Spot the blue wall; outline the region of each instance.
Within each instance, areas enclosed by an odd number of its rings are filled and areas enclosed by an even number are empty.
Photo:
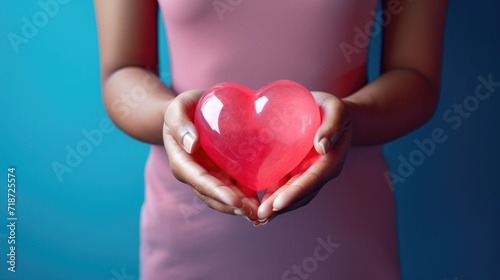
[[[7,256],[8,228],[0,225],[0,279],[138,279],[138,235],[139,213],[143,196],[143,168],[149,146],[131,139],[110,124],[101,102],[99,80],[96,29],[92,1],[65,1],[54,14],[47,15],[36,0],[2,2],[0,10],[0,132],[0,178],[6,178],[0,184],[0,222],[7,224],[7,167],[15,166],[17,179],[16,222],[16,273],[7,272]],[[494,1],[483,1],[480,6],[469,1],[450,1],[445,44],[441,101],[433,119],[415,132],[386,145],[385,152],[394,174],[405,179],[394,186],[397,199],[402,263],[405,280],[430,279],[500,279],[500,180],[496,170],[500,156],[498,127],[500,87],[482,102],[458,125],[457,113],[450,113],[453,122],[442,117],[455,103],[472,102],[479,76],[500,81],[499,3]],[[435,148],[418,161],[419,150],[414,141],[431,137],[434,129],[441,129],[447,137],[443,143],[437,143]],[[414,167],[413,172],[397,172],[402,158]],[[161,64],[168,70],[168,61],[164,52]],[[372,47],[373,54],[378,52],[377,37]],[[30,29],[24,20],[39,25]]]
[[[400,238],[400,249],[405,280],[429,279],[500,279],[500,179],[498,175],[500,152],[499,146],[500,86],[493,88],[494,92],[481,100],[475,97],[480,76],[486,78],[491,74],[493,81],[500,82],[500,18],[498,14],[500,6],[498,1],[456,1],[450,0],[445,40],[442,80],[442,94],[436,113],[430,122],[407,136],[386,145],[385,153],[393,172],[400,175],[397,171],[401,162],[399,155],[408,160],[410,155],[416,156],[418,148],[414,141],[431,137],[434,130],[438,129],[444,132],[446,139],[443,143],[437,143],[435,151],[424,156],[424,162],[420,165],[412,164],[415,170],[404,182],[394,185],[397,201]],[[454,104],[464,105],[465,115],[456,114]],[[478,94],[485,94],[489,91],[482,88]],[[419,164],[418,159],[414,158],[413,162]]]

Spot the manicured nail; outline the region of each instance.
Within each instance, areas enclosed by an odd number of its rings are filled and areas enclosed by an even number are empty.
[[[319,144],[322,150],[324,156],[325,155],[326,155],[328,150],[330,147],[330,141],[328,139],[324,138],[320,140]]]
[[[187,153],[191,153],[193,146],[194,142],[194,138],[192,134],[188,132],[183,136],[182,140],[184,149]]]
[[[255,227],[266,225],[269,221],[269,219],[265,218],[264,219],[260,219],[256,221],[253,222]]]
[[[247,216],[244,211],[243,208],[238,208],[234,210],[234,214],[240,216]]]
[[[279,211],[282,209],[275,208],[273,207],[272,211],[275,212]]]
[[[251,220],[248,216],[242,216],[244,219],[253,224],[255,223],[255,222]]]
[[[245,205],[244,204],[241,208],[237,208],[234,210],[234,214],[241,216],[249,216],[253,213],[251,209],[250,209]]]

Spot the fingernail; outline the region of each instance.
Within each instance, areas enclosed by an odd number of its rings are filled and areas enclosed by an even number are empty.
[[[253,224],[255,224],[255,222],[251,220],[248,216],[242,216],[244,219]]]
[[[188,132],[183,136],[182,140],[184,149],[187,153],[191,153],[193,146],[194,142],[194,138],[192,134]]]
[[[250,216],[252,214],[252,210],[250,208],[250,211],[246,205],[244,205],[240,208],[236,208],[234,211],[234,214],[241,216]]]
[[[279,211],[282,209],[275,208],[273,207],[272,211],[275,212]]]
[[[234,210],[234,214],[236,215],[243,216],[247,216],[242,208],[238,208]]]
[[[324,138],[320,140],[319,144],[323,152],[323,155],[326,155],[327,152],[330,147],[330,141],[328,139]]]
[[[253,222],[255,227],[266,225],[269,221],[270,220],[266,218],[264,219],[260,219],[254,222]]]

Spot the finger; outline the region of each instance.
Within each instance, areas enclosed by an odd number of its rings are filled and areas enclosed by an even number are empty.
[[[248,206],[251,211],[249,215],[246,215],[248,221],[252,222],[254,224],[257,222],[258,218],[257,214],[258,212],[258,208],[260,204],[257,193],[254,191],[249,189],[238,183],[237,184],[235,188],[237,193],[239,193],[240,197],[242,200],[243,204]]]
[[[204,195],[197,190],[193,188],[193,191],[197,197],[198,197],[209,207],[220,212],[233,215],[237,215],[244,216],[250,214],[250,212],[245,206],[241,208],[236,208],[222,203],[212,198],[205,195]],[[239,209],[241,210],[236,210]]]
[[[284,190],[283,186],[286,185],[290,178],[287,174],[277,183],[267,189],[264,194],[258,209],[257,215],[260,223],[265,223],[270,220],[270,219],[273,214],[272,203],[274,199],[278,194]]]
[[[259,219],[268,218],[270,221],[274,213],[273,206],[274,201],[277,196],[284,191],[302,174],[320,158],[323,157],[316,152],[314,148],[312,148],[309,153],[301,163],[291,171],[289,175],[285,176],[280,182],[267,190],[263,196],[261,205],[258,212]],[[282,210],[278,212],[283,213]]]
[[[241,198],[243,205],[244,211],[239,210],[235,210],[235,214],[242,216],[246,216],[251,222],[257,220],[257,210],[260,203],[256,192],[238,183],[223,171],[219,169],[214,165],[215,169],[209,170],[210,174],[221,181],[227,186],[235,192]],[[197,153],[204,152],[200,148]],[[204,164],[203,167],[207,167]]]
[[[281,186],[280,191],[271,196],[264,202],[263,202],[259,208],[259,221],[264,220],[268,222],[272,221],[276,216],[292,211],[307,205],[314,199],[321,189],[322,188],[317,188],[317,190],[301,198],[297,201],[293,203],[289,206],[279,211],[273,210],[273,203],[277,196],[293,183],[298,177],[297,175],[295,178],[293,178],[282,187]]]
[[[272,195],[275,194],[280,191],[280,188],[284,185],[290,180],[290,176],[289,175],[285,175],[282,179],[267,189],[266,190],[263,196],[261,201],[264,202]]]
[[[323,155],[325,155],[333,145],[337,142],[346,126],[349,124],[349,118],[344,103],[338,98],[331,94],[322,92],[312,92],[312,93],[321,109],[322,117],[322,122],[316,133],[314,140],[314,146],[317,152]]]
[[[235,183],[237,182],[228,175],[221,170],[218,165],[217,166],[206,153],[203,149],[198,149],[191,154],[191,155],[196,162],[198,163],[207,170],[212,171],[217,171],[223,177],[220,177],[228,180],[233,184],[237,184]]]
[[[168,131],[176,142],[188,153],[193,153],[198,147],[199,137],[196,128],[192,122],[196,105],[203,92],[202,90],[191,90],[179,94],[170,104],[165,112],[164,121]]]
[[[234,189],[233,190],[240,195],[240,197],[244,203],[242,208],[237,208],[224,204],[218,201],[211,197],[205,195],[201,193],[197,190],[193,188],[193,192],[209,207],[220,212],[245,217],[252,223],[257,220],[257,209],[258,205],[247,197],[233,185],[227,187]]]
[[[237,194],[234,190],[220,180],[216,178],[194,160],[192,156],[182,149],[166,129],[164,125],[164,144],[169,157],[169,160],[172,172],[176,179],[191,186],[203,195],[210,197],[226,205],[238,208],[244,207],[239,194]]]
[[[287,187],[274,198],[272,205],[272,209],[274,212],[282,210],[290,206],[295,202],[300,200],[305,197],[311,193],[315,192],[322,181],[322,177],[319,168],[310,168],[304,173],[297,176],[293,182],[288,183]]]
[[[338,176],[342,169],[350,144],[351,133],[347,131],[344,132],[334,148],[327,153],[327,154],[320,158],[295,180],[273,200],[273,210],[278,211],[286,208],[296,201],[322,187],[325,182]]]
[[[275,212],[273,209],[273,203],[276,197],[286,189],[292,182],[298,178],[298,175],[289,179],[289,177],[283,178],[283,180],[288,179],[287,181],[282,181],[278,184],[273,187],[269,188],[265,193],[262,199],[262,201],[258,209],[258,217],[260,221],[270,220],[272,216]]]
[[[275,214],[271,216],[270,220],[274,217],[281,214],[292,211],[305,206],[314,199],[321,190],[321,188],[317,188],[316,191],[313,192],[300,199],[299,201],[295,202],[291,205],[279,211],[273,213],[275,213]]]
[[[238,191],[240,191],[242,196],[243,196],[249,199],[252,203],[258,207],[260,205],[260,201],[257,192],[248,188],[245,186],[237,182],[236,184]]]
[[[257,221],[257,210],[260,203],[258,199],[258,196],[256,192],[238,183],[235,184],[233,179],[225,173],[221,171],[209,171],[212,175],[223,182],[239,196],[241,200],[243,205],[244,211],[240,211],[236,210],[236,214],[242,216],[246,216],[249,220],[253,221]]]
[[[318,160],[325,155],[319,154],[313,146],[311,149],[304,159],[289,173],[290,177],[292,177],[298,174],[302,174],[303,173]]]

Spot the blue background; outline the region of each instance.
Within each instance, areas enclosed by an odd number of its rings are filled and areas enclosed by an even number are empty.
[[[0,193],[0,279],[138,279],[138,238],[139,214],[143,196],[143,172],[148,146],[130,138],[117,129],[104,134],[102,138],[71,172],[64,173],[60,181],[52,167],[54,162],[65,164],[68,149],[75,149],[87,139],[82,131],[99,129],[99,123],[108,120],[101,101],[96,27],[92,1],[68,1],[34,33],[27,43],[19,45],[17,54],[8,37],[10,32],[22,34],[23,16],[31,21],[41,9],[36,0],[3,1],[0,10],[0,178],[4,178]],[[500,81],[499,1],[481,1],[480,5],[465,1],[450,1],[445,38],[441,100],[433,119],[417,130],[385,146],[385,154],[395,174],[400,163],[399,156],[406,158],[417,148],[413,141],[430,137],[433,128],[442,128],[448,137],[445,142],[436,146],[436,150],[403,182],[395,185],[395,194],[397,199],[400,247],[404,280],[431,279],[500,279],[500,178],[498,174],[499,144],[500,87],[454,130],[443,118],[444,112],[474,93],[480,75]],[[8,166],[16,166],[17,186],[17,270],[15,274],[7,271],[7,238],[6,179]],[[380,36],[375,38],[371,47],[371,76],[375,73]],[[168,69],[168,56],[162,55],[163,69]]]

